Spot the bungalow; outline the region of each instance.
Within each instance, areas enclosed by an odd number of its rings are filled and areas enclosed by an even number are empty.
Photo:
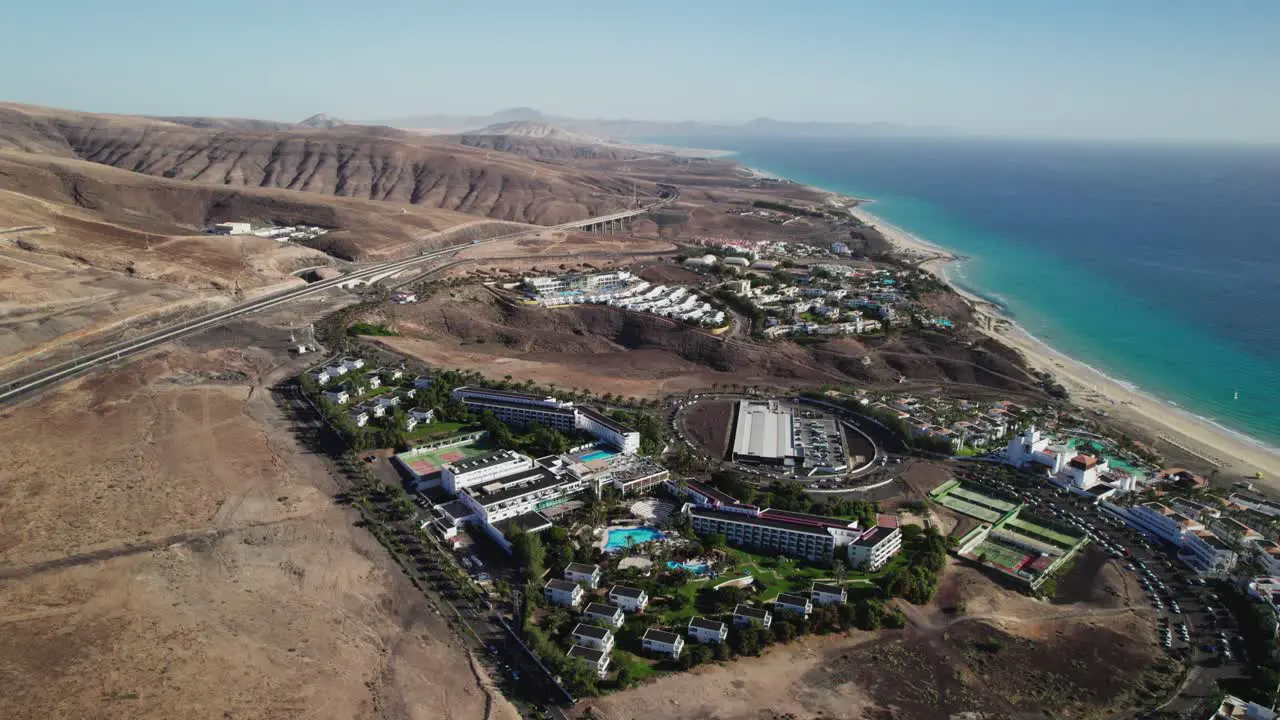
[[[888,524],[880,525],[881,519],[878,515],[877,523],[853,540],[848,546],[848,559],[852,567],[872,572],[879,570],[893,556],[901,549],[902,537],[899,527]]]
[[[625,622],[625,615],[620,608],[611,605],[600,603],[589,603],[583,612],[583,618],[593,621],[602,621],[610,625],[616,629],[620,628]]]
[[[569,563],[564,572],[564,579],[576,583],[584,583],[589,587],[593,589],[598,588],[601,577],[601,570],[599,566],[594,564]]]
[[[369,417],[368,413],[361,407],[357,407],[349,411],[348,416],[351,421],[358,427],[364,427],[368,424]]]
[[[695,616],[690,619],[687,629],[687,633],[689,637],[701,643],[706,644],[723,642],[727,638],[728,630],[725,623]]]
[[[814,604],[821,606],[838,603],[843,603],[847,601],[847,592],[843,587],[815,582],[811,586],[811,598]]]
[[[358,409],[365,410],[374,418],[380,418],[384,417],[386,411],[385,406],[374,402],[370,402],[358,406]]]
[[[360,369],[364,367],[365,363],[363,359],[356,357],[344,357],[339,360],[339,364],[346,368],[348,371],[352,371]]]
[[[414,388],[421,389],[429,388],[433,382],[433,378],[425,375],[421,375],[414,378],[413,383]]]
[[[575,645],[568,650],[567,657],[575,659],[587,665],[595,668],[598,676],[602,678],[606,676],[610,660],[609,653],[579,645]]]
[[[765,610],[742,604],[737,604],[733,612],[733,621],[736,626],[745,626],[754,624],[766,629],[770,627],[772,618],[772,614]]]
[[[684,646],[684,639],[677,634],[653,628],[648,628],[642,638],[642,648],[647,651],[668,656],[673,659],[678,658]]]
[[[391,410],[400,405],[400,399],[395,396],[390,396],[384,395],[373,398],[368,404],[379,407],[385,412]]]
[[[348,368],[340,363],[325,367],[324,371],[329,374],[331,378],[341,377],[349,372]]]
[[[419,423],[418,419],[412,416],[405,416],[405,427],[406,431],[411,432],[414,430]]]
[[[381,379],[376,375],[370,375],[367,379],[368,387],[370,390],[375,389],[381,387]]]
[[[801,614],[806,619],[812,611],[813,605],[809,599],[801,595],[788,593],[782,593],[774,601],[774,610],[780,612],[785,612]]]
[[[434,422],[434,409],[428,409],[416,407],[409,410],[408,415],[419,422],[426,423]]]
[[[415,388],[410,387],[403,390],[400,396],[404,398],[410,399],[414,399],[416,397],[417,391]]]
[[[649,598],[643,590],[623,585],[615,585],[609,591],[608,598],[611,603],[629,612],[642,612],[649,602]]]
[[[376,373],[389,382],[401,379],[404,374],[402,368],[385,367],[381,367],[377,369]]]
[[[548,601],[561,606],[576,607],[581,603],[584,593],[583,588],[578,584],[559,579],[549,579],[544,587],[544,598]]]
[[[614,647],[614,635],[607,629],[584,623],[579,623],[571,633],[575,644],[608,652]]]
[[[341,387],[334,390],[326,391],[324,392],[324,396],[330,401],[336,404],[346,404],[351,399],[347,388]]]
[[[320,385],[325,385],[334,377],[325,369],[311,371],[310,375],[315,382]]]

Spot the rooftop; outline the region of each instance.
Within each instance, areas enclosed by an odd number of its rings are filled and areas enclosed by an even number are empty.
[[[439,506],[440,511],[445,515],[455,520],[467,517],[471,515],[475,512],[470,506],[460,500],[454,500]]]
[[[495,505],[514,498],[554,487],[567,481],[540,467],[497,479],[478,487],[467,488],[467,492],[473,496],[479,503],[487,507]]]
[[[1208,545],[1216,550],[1225,552],[1233,550],[1230,546],[1211,532],[1207,531],[1201,531],[1196,533],[1198,537]]]
[[[541,513],[534,511],[511,517],[497,522],[493,526],[506,537],[513,530],[521,530],[525,532],[536,532],[551,527],[551,521]]]
[[[697,628],[708,631],[715,632],[721,632],[726,628],[725,623],[696,616],[691,618],[688,624],[689,628]]]
[[[453,390],[454,393],[463,394],[483,394],[495,397],[504,397],[512,400],[529,402],[530,401],[542,402],[556,399],[552,397],[535,395],[475,386],[459,386]]]
[[[584,636],[599,640],[604,640],[611,635],[610,631],[597,626],[583,623],[579,623],[574,629],[572,633],[575,636]]]
[[[779,410],[773,403],[759,403],[747,401],[739,401],[733,445],[734,454],[766,458],[777,458],[794,457],[794,452],[791,428],[792,415],[789,411]]]
[[[580,574],[592,574],[600,570],[599,565],[587,564],[573,562],[568,564],[566,568],[566,572],[572,572]]]
[[[598,616],[613,618],[621,609],[605,603],[593,603],[588,604],[584,610],[584,614]]]
[[[493,406],[565,415],[570,416],[575,414],[575,408],[569,406],[561,407],[539,404],[530,404],[533,400],[525,401],[496,399],[485,397],[467,397],[468,402]]]
[[[763,511],[762,515],[775,519],[780,519],[799,524],[826,527],[832,527],[846,529],[855,527],[856,523],[852,521],[833,517],[778,510],[770,508]]]
[[[494,450],[452,462],[445,465],[456,475],[480,470],[516,460],[522,457],[519,453],[511,450]]]
[[[739,616],[757,619],[763,619],[769,615],[768,611],[750,606],[739,604],[735,606],[734,615]]]
[[[779,603],[785,605],[800,607],[804,607],[809,603],[809,599],[801,595],[789,593],[782,593],[775,598],[775,603]]]
[[[878,525],[869,529],[853,541],[852,544],[862,547],[874,547],[889,538],[896,528]]]
[[[737,503],[737,499],[709,485],[691,479],[685,482],[689,489],[724,504],[732,504]]]
[[[595,665],[599,664],[606,654],[602,651],[595,649],[579,645],[573,645],[567,653],[568,657],[580,659]]]
[[[567,592],[571,592],[579,587],[577,584],[569,581],[554,578],[547,581],[544,587],[557,591]]]
[[[643,590],[623,585],[615,585],[610,589],[609,594],[630,598],[637,599],[644,595]]]
[[[811,587],[811,592],[821,593],[831,595],[840,595],[846,591],[840,586],[814,582]]]
[[[826,532],[824,527],[814,525],[802,524],[781,518],[775,518],[763,515],[757,516],[733,512],[728,512],[705,508],[694,507],[690,511],[691,515],[695,517],[769,527],[817,536],[830,537],[830,533]]]
[[[1097,459],[1091,456],[1085,455],[1077,455],[1070,460],[1070,466],[1080,469],[1091,469],[1097,465]]]
[[[593,420],[601,425],[614,431],[622,434],[637,433],[638,431],[595,410],[584,406],[577,407],[580,414]]]
[[[665,644],[672,645],[681,640],[680,636],[674,633],[655,628],[648,628],[643,636],[643,640],[649,640]]]

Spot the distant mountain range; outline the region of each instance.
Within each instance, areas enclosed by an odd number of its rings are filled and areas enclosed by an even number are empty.
[[[375,124],[447,134],[479,133],[482,129],[514,123],[537,123],[556,127],[571,133],[613,140],[625,140],[669,136],[712,136],[825,137],[914,135],[943,133],[941,129],[880,123],[828,122],[793,122],[759,118],[740,124],[716,124],[685,121],[678,122],[607,119],[586,119],[546,115],[535,109],[522,107],[503,110],[485,116],[445,114],[416,115],[379,121]]]

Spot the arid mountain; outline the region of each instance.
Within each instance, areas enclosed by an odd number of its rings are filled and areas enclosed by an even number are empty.
[[[419,129],[442,134],[482,134],[488,126],[502,123],[524,121],[550,124],[567,131],[612,140],[626,140],[666,136],[735,137],[821,137],[825,138],[933,134],[945,134],[945,130],[937,128],[906,126],[880,122],[796,122],[759,118],[743,123],[706,123],[690,121],[657,121],[622,119],[587,118],[547,115],[531,108],[514,108],[483,116],[453,115],[417,115],[382,121],[386,125],[403,128]]]
[[[196,128],[219,130],[233,132],[274,132],[290,130],[299,127],[294,123],[242,118],[194,117],[173,116],[167,117],[151,118],[155,120]]]
[[[553,224],[614,211],[631,195],[630,182],[604,173],[592,173],[541,164],[511,154],[499,155],[451,141],[388,128],[346,125],[323,131],[309,128],[280,131],[223,130],[149,118],[93,114],[17,105],[0,105],[0,147],[57,157],[84,160],[144,174],[186,181],[241,187],[286,189],[328,195],[442,208],[495,219],[540,224]]]
[[[305,128],[322,129],[331,129],[348,124],[347,122],[324,113],[318,113],[303,120],[298,125]]]
[[[469,134],[498,136],[540,138],[584,144],[597,144],[605,141],[591,136],[572,132],[544,122],[526,121],[514,121],[491,125]]]
[[[475,132],[454,136],[446,136],[465,146],[510,153],[545,161],[577,159],[606,160],[626,160],[640,157],[640,153],[630,148],[615,146],[593,136],[573,132],[546,123],[530,121],[515,121],[490,125]]]

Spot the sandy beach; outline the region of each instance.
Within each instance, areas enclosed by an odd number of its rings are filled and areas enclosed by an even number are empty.
[[[1219,468],[1222,475],[1251,477],[1261,471],[1263,478],[1254,481],[1280,491],[1280,453],[1157,398],[1130,387],[1048,346],[1001,313],[997,307],[957,286],[947,278],[946,266],[957,259],[955,255],[877,217],[862,205],[849,210],[861,220],[874,226],[907,257],[921,261],[920,267],[934,273],[972,303],[979,316],[979,329],[1021,352],[1029,366],[1051,373],[1069,391],[1073,403],[1146,431],[1157,448],[1168,450],[1169,443]]]

